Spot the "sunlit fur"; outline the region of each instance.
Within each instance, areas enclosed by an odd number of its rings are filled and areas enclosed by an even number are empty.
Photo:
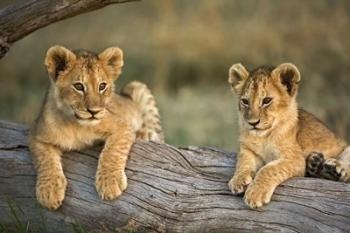
[[[296,98],[300,74],[296,66],[290,63],[284,63],[277,67],[263,66],[249,72],[240,64],[233,65],[229,72],[229,83],[238,98],[238,103],[240,134],[239,140],[240,150],[234,175],[228,184],[233,193],[238,194],[245,191],[245,202],[252,208],[258,208],[270,202],[272,194],[278,185],[291,177],[304,176],[305,170],[305,158],[312,152],[319,152],[324,154],[326,159],[336,157],[345,149],[346,143],[331,132],[324,124],[311,114],[298,108]],[[264,105],[264,99],[269,97],[271,101],[265,101],[269,103]],[[252,125],[248,123],[257,123]]]
[[[38,173],[37,177],[36,194],[38,201],[44,206],[50,209],[55,209],[59,207],[64,199],[67,182],[62,170],[61,156],[64,151],[79,150],[92,146],[96,142],[104,140],[105,144],[100,156],[96,174],[96,189],[102,199],[110,200],[118,197],[127,186],[127,179],[124,171],[129,151],[136,137],[146,140],[163,141],[163,135],[158,112],[154,98],[146,85],[135,81],[128,84],[122,89],[123,95],[114,94],[114,81],[119,77],[123,63],[123,54],[121,50],[115,47],[109,48],[99,54],[86,51],[72,51],[60,46],[54,46],[48,50],[45,62],[51,82],[42,108],[38,118],[31,128],[29,142],[33,160]],[[106,83],[105,87],[101,88],[101,83]]]

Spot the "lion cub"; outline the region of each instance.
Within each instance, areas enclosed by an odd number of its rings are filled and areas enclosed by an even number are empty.
[[[319,120],[311,114],[298,108],[296,100],[298,85],[301,77],[296,65],[286,63],[275,67],[263,66],[249,72],[240,64],[235,64],[230,68],[228,81],[232,88],[239,98],[239,117],[240,135],[239,139],[240,149],[234,175],[229,182],[229,187],[234,194],[239,194],[245,192],[245,202],[252,208],[258,208],[270,202],[272,194],[277,186],[291,177],[304,176],[305,172],[305,160],[310,154],[307,172],[321,177],[320,173],[333,173],[343,181],[348,181],[350,176],[350,170],[345,160],[331,159],[337,157],[349,159],[349,150],[345,150],[347,144],[332,132]],[[320,169],[320,162],[325,164],[323,172],[317,173]],[[322,154],[327,161],[321,161],[320,154]]]
[[[136,138],[163,142],[163,134],[159,119],[159,115],[154,98],[146,85],[138,82],[130,82],[122,91],[122,95],[114,94],[114,81],[119,77],[123,63],[123,53],[118,47],[110,47],[98,55],[87,51],[72,51],[60,46],[54,46],[48,50],[45,62],[51,82],[39,116],[33,125],[30,132],[29,143],[32,156],[37,172],[36,195],[39,202],[44,206],[50,209],[57,209],[64,199],[67,182],[62,169],[61,158],[63,151],[80,150],[93,145],[96,141],[104,141],[105,145],[100,155],[96,175],[96,189],[102,199],[111,200],[119,196],[127,186],[127,178],[125,174],[125,168],[129,151]]]

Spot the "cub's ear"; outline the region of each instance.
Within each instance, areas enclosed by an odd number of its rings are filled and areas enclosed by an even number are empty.
[[[68,49],[64,47],[60,46],[52,46],[47,52],[45,62],[50,78],[54,81],[56,81],[60,73],[64,71],[69,70],[73,65],[76,59],[76,58],[75,54]]]
[[[243,65],[239,63],[235,63],[237,64],[232,65],[230,69],[229,70],[229,76],[228,81],[232,88],[235,92],[237,94],[239,94],[241,91],[245,82],[248,78],[249,77],[249,73]]]
[[[108,75],[109,75],[115,79],[117,79],[120,73],[121,73],[121,69],[124,63],[123,58],[123,53],[121,49],[117,47],[112,47],[105,49],[103,52],[98,55],[99,59],[102,63]]]
[[[290,96],[295,96],[297,92],[297,90],[298,84],[301,79],[301,77],[300,73],[298,69],[294,64],[290,63],[284,63],[276,67],[272,72],[272,76],[275,78],[279,79],[280,82],[285,86],[287,91]]]

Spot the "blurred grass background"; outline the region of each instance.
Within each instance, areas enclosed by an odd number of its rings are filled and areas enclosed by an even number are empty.
[[[116,45],[122,48],[125,54],[125,65],[122,76],[116,83],[120,87],[128,81],[136,79],[147,83],[154,92],[160,109],[167,142],[176,145],[207,145],[236,150],[238,132],[237,128],[236,101],[227,84],[228,69],[233,63],[240,62],[250,69],[263,64],[272,64],[277,65],[284,62],[293,62],[298,66],[302,74],[299,96],[300,106],[314,113],[345,138],[350,140],[350,30],[350,0],[315,0],[303,1],[247,0],[243,1],[233,0],[144,0],[140,2],[112,5],[102,9],[53,24],[34,33],[14,44],[7,56],[0,60],[0,119],[29,123],[33,120],[38,112],[48,83],[48,79],[43,62],[46,51],[52,45],[59,44],[71,48],[83,48],[98,52],[107,47]],[[1,0],[0,8],[16,1]]]

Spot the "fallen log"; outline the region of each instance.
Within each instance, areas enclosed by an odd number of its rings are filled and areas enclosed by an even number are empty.
[[[235,154],[218,149],[206,147],[197,147],[177,148],[170,145],[137,141],[132,148],[127,166],[128,188],[118,200],[108,202],[100,200],[94,186],[94,179],[98,156],[100,149],[96,148],[82,152],[71,152],[63,156],[64,171],[68,179],[68,187],[64,203],[57,211],[51,212],[39,206],[35,198],[35,182],[36,174],[31,162],[26,140],[28,127],[0,120],[0,227],[7,229],[15,227],[18,223],[29,224],[29,228],[39,232],[72,232],[74,228],[81,227],[89,232],[260,232],[350,232],[350,184],[310,178],[297,178],[289,180],[278,187],[269,205],[258,210],[251,210],[244,203],[241,197],[233,196],[226,186],[233,169]]]

